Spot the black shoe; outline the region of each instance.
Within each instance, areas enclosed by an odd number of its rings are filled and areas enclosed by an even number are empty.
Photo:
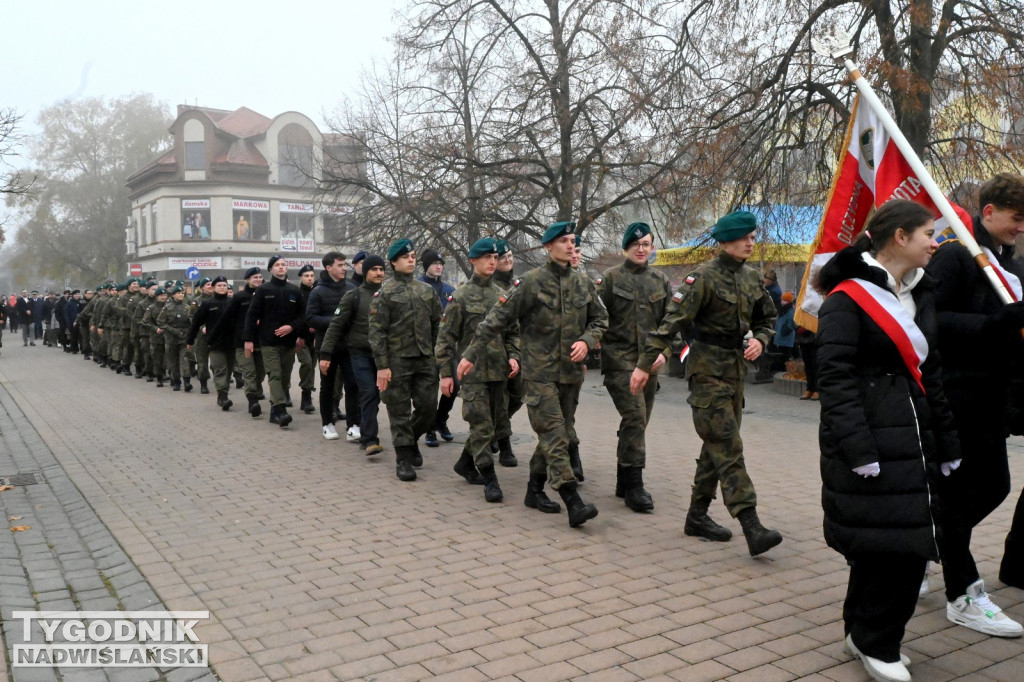
[[[741,511],[738,515],[747,543],[750,556],[757,556],[780,544],[783,538],[778,531],[767,529],[763,527],[754,508],[748,508]]]
[[[464,448],[460,457],[453,467],[454,471],[465,479],[469,484],[476,485],[483,485],[484,481],[480,474],[477,472],[472,459]]]
[[[501,466],[506,467],[516,467],[518,463],[517,459],[511,448],[510,438],[503,438],[498,441],[499,455],[498,461]]]
[[[181,391],[181,382],[179,381],[171,381],[172,390],[175,391]]]
[[[163,379],[161,378],[157,378],[156,381],[156,387],[162,387],[164,386]]]
[[[193,391],[193,387],[191,382],[191,378],[187,377],[183,379],[184,383],[184,389],[185,393]]]
[[[711,500],[706,498],[700,498],[691,501],[684,525],[684,534],[688,536],[701,537],[711,541],[722,542],[732,540],[732,531],[718,524],[711,519],[708,513]]]
[[[409,446],[396,446],[396,475],[399,480],[405,482],[415,481],[417,477],[416,471],[410,461],[411,449]]]
[[[526,495],[524,499],[524,505],[530,508],[536,509],[544,513],[559,513],[562,507],[556,502],[549,499],[543,489],[546,481],[546,474],[531,474],[528,483]]]
[[[493,466],[480,469],[480,475],[483,480],[485,486],[484,491],[485,500],[490,503],[495,503],[503,501],[503,493],[498,483]]]
[[[315,413],[316,409],[313,405],[311,398],[311,390],[302,390],[302,394],[300,406],[301,411],[307,414]]]
[[[233,402],[229,399],[226,391],[218,391],[217,404],[221,407],[222,411],[228,411],[233,404]]]
[[[210,392],[208,385],[208,380],[200,380],[200,394],[209,394]]]
[[[147,375],[146,381],[147,383],[151,383],[155,381],[155,377],[153,375],[149,375],[148,377]]]
[[[642,468],[636,467],[629,467],[624,468],[622,477],[624,492],[624,498],[626,506],[635,512],[641,513],[653,511],[654,507],[653,499],[643,486],[642,473]]]
[[[580,497],[577,491],[577,482],[567,482],[562,484],[558,491],[567,508],[570,526],[575,528],[583,524],[588,520],[595,518],[598,514],[597,508],[592,504],[585,503]]]
[[[439,433],[441,437],[444,441],[449,442],[453,441],[454,437],[450,431],[448,427],[446,422],[441,422],[437,425],[436,429]]]
[[[286,391],[285,394],[285,400],[284,407],[287,408],[293,407],[293,404],[290,396],[290,392]]]
[[[421,453],[418,447],[418,444],[413,444],[415,445],[410,446],[410,453],[409,460],[413,467],[419,468],[423,466],[423,458]]]
[[[247,395],[248,403],[248,411],[252,418],[259,418],[262,412],[258,397],[251,395]]]
[[[235,387],[236,389],[240,389],[244,388],[244,381],[241,377],[240,375],[235,377]]]
[[[585,479],[583,473],[578,444],[569,444],[568,449],[568,454],[571,466],[574,476],[578,482],[582,483]]]
[[[425,438],[425,442],[426,446],[431,447],[438,447],[439,443],[436,431],[431,430],[426,433]]]

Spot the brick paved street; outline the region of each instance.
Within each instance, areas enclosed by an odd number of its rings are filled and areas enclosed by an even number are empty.
[[[0,464],[44,472],[44,482],[0,493],[0,507],[33,528],[0,541],[0,601],[10,655],[9,609],[62,603],[66,592],[97,590],[92,574],[131,574],[96,599],[155,599],[166,610],[210,610],[211,621],[196,629],[220,680],[550,680],[867,680],[862,668],[842,653],[841,605],[847,576],[844,561],[823,544],[816,439],[818,405],[778,394],[769,386],[750,386],[743,433],[762,520],[785,535],[784,543],[761,559],[750,559],[737,524],[716,501],[712,515],[737,533],[730,543],[708,543],[683,536],[681,529],[699,442],[693,432],[682,380],[665,378],[648,440],[647,487],[656,501],[655,514],[634,515],[613,494],[616,415],[595,371],[584,386],[578,422],[587,480],[580,491],[601,513],[581,529],[569,529],[565,515],[544,515],[522,506],[527,467],[498,471],[506,501],[492,505],[451,471],[466,427],[452,420],[457,442],[423,450],[426,462],[414,484],[397,482],[385,418],[382,425],[386,455],[366,460],[352,443],[323,441],[318,416],[298,413],[287,432],[250,418],[239,407],[224,415],[210,395],[173,393],[42,346],[25,348],[9,333],[0,361],[0,422],[6,445],[17,435],[26,452]],[[950,624],[945,620],[941,576],[932,566],[932,591],[920,604],[904,642],[915,680],[1024,680],[1024,641],[993,639]],[[1024,441],[1013,439],[1010,452],[1015,491],[974,537],[975,558],[995,600],[1017,619],[1024,618],[1024,592],[1002,586],[996,578],[1002,543],[1024,474]],[[533,443],[524,412],[515,417],[519,461],[527,461]],[[18,671],[14,679],[56,679]],[[166,679],[190,679],[179,669]]]

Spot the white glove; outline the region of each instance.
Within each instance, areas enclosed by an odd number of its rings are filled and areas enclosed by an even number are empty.
[[[961,459],[957,459],[952,461],[942,463],[940,466],[943,476],[948,477],[951,473],[953,471],[957,470],[961,464],[962,460]]]
[[[853,469],[853,472],[866,478],[873,477],[877,477],[880,473],[880,466],[878,462],[860,466]]]

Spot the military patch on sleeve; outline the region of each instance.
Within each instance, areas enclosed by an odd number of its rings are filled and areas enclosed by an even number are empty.
[[[374,298],[376,298],[380,296],[380,292],[379,290],[373,294]]]
[[[521,280],[517,278],[517,279],[514,280],[513,285],[517,287],[521,284],[520,283]]]
[[[447,297],[447,300],[449,303],[453,301],[454,296],[451,294],[450,293]]]
[[[690,275],[685,278],[685,283],[688,284],[692,284],[695,282],[696,278],[694,275]]]
[[[683,300],[683,295],[682,293],[677,291],[673,294],[672,299],[674,302],[679,303]]]
[[[341,310],[340,305],[335,309],[334,314],[335,316],[339,315]]]
[[[503,304],[508,300],[506,296],[505,295],[501,295],[498,300],[500,304]]]
[[[603,278],[597,278],[596,280],[596,284],[600,286],[603,282]]]

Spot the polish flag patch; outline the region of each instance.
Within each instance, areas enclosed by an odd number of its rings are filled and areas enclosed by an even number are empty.
[[[683,299],[683,295],[681,292],[677,292],[672,296],[672,300],[677,303],[680,303]]]

